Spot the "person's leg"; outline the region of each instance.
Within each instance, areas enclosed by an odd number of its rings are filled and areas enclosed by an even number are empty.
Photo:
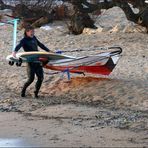
[[[38,94],[42,84],[44,78],[43,69],[41,65],[38,65],[36,68],[37,81],[35,87],[35,92],[34,93],[36,98],[38,98]]]
[[[25,93],[28,86],[34,81],[35,75],[35,71],[33,65],[34,64],[28,63],[27,66],[27,71],[28,79],[26,83],[24,85],[21,92],[21,96],[24,97],[25,97]]]

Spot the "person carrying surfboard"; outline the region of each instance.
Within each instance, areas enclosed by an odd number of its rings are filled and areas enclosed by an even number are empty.
[[[36,51],[40,51],[38,49],[38,46],[42,49],[48,52],[50,52],[50,50],[36,38],[34,30],[35,29],[31,26],[27,26],[25,29],[24,34],[24,38],[19,41],[21,42],[17,45],[12,53],[13,56],[16,57],[16,53],[21,49],[22,46],[24,50],[26,52]],[[37,76],[37,82],[36,82],[34,94],[35,98],[38,98],[38,94],[44,78],[42,65],[41,64],[40,62],[31,62],[27,63],[27,71],[28,79],[26,83],[24,85],[21,92],[21,97],[25,97],[26,90],[30,84],[34,81],[35,75]]]

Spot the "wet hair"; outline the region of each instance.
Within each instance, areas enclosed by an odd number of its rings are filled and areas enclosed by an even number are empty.
[[[33,27],[29,25],[30,26],[27,26],[25,27],[24,36],[27,37],[27,34],[26,33],[31,30],[34,30],[34,27]]]

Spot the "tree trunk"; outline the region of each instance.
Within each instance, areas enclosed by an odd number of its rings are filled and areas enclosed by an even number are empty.
[[[77,11],[81,12],[81,18],[85,18],[80,20],[82,20],[82,23],[78,23],[83,25],[84,26],[79,28],[84,29],[85,26],[86,27],[92,26],[94,25],[94,21],[91,20],[88,14],[94,12],[95,10],[108,9],[116,6],[121,8],[125,14],[127,19],[130,21],[135,22],[133,23],[139,24],[147,28],[148,30],[148,4],[145,3],[145,0],[111,0],[113,1],[104,0],[103,2],[99,2],[96,0],[92,0],[93,4],[88,2],[86,1],[88,0],[71,0],[71,3],[74,5],[75,9],[75,13],[79,12]],[[135,8],[139,9],[139,13],[134,13],[133,8],[132,10],[131,5]],[[74,23],[73,21],[71,24],[75,24],[78,19],[74,19],[72,20],[76,22]],[[83,5],[87,6],[84,9]],[[88,22],[90,23],[88,26]],[[72,27],[73,29],[75,28],[73,27]],[[86,18],[86,22],[85,20]],[[72,26],[74,25],[70,25]],[[82,32],[81,30],[80,32]],[[78,18],[78,15],[77,16]]]
[[[77,35],[82,33],[85,27],[90,28],[96,29],[97,27],[93,24],[95,23],[91,18],[88,13],[92,13],[93,11],[97,10],[97,5],[88,3],[88,2],[84,0],[80,0],[76,1],[73,0],[72,3],[74,6],[74,11],[75,11],[74,15],[73,15],[71,20],[69,29],[72,33]]]

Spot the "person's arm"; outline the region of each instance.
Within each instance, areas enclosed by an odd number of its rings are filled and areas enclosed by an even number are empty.
[[[37,41],[38,46],[44,50],[48,52],[50,52],[50,50],[43,44],[35,37],[35,38]]]
[[[18,45],[17,45],[12,53],[13,56],[16,57],[16,54],[20,49],[23,45],[23,41],[22,39]]]

